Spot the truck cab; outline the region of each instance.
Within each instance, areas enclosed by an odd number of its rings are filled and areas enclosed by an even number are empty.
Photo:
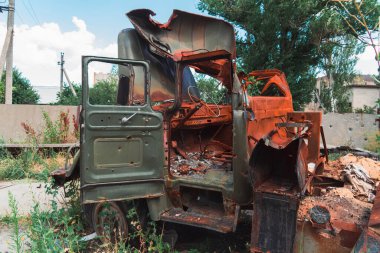
[[[310,175],[308,167],[322,168],[325,157],[319,151],[321,112],[294,112],[291,93],[284,74],[278,70],[263,70],[237,74],[236,59],[235,35],[232,25],[224,21],[175,10],[167,23],[162,24],[151,19],[154,13],[149,10],[135,10],[126,14],[135,28],[121,30],[118,39],[118,58],[87,56],[82,57],[83,77],[80,147],[73,164],[54,174],[57,182],[64,183],[67,179],[80,178],[81,202],[98,235],[104,234],[104,218],[100,214],[104,208],[110,208],[118,215],[118,228],[123,236],[127,234],[126,202],[133,202],[139,214],[147,213],[153,221],[165,221],[201,227],[224,233],[235,232],[238,222],[241,209],[253,209],[251,252],[291,252],[296,229],[296,214],[300,198],[307,192]],[[108,101],[98,101],[93,98],[89,88],[93,85],[100,85],[91,79],[91,69],[100,64],[114,70],[101,85],[110,84]],[[199,74],[205,82],[218,84],[204,91],[199,88]],[[220,97],[210,99],[212,92],[217,92]],[[253,94],[252,89],[258,89],[259,93]]]

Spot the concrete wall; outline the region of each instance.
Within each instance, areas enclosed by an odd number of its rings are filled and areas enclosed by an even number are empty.
[[[54,121],[59,118],[60,112],[69,112],[70,116],[70,127],[73,127],[72,120],[72,115],[77,115],[77,106],[63,106],[41,105],[10,105],[0,104],[0,115],[1,119],[0,128],[0,138],[7,143],[14,143],[21,142],[25,141],[26,137],[25,131],[21,125],[24,122],[32,126],[32,128],[38,132],[43,131],[44,122],[42,114],[45,110],[48,113],[52,121]],[[73,130],[71,128],[70,132]]]
[[[378,131],[378,126],[376,122],[376,115],[351,113],[347,114],[329,113],[323,115],[322,123],[324,128],[327,144],[335,146],[348,146],[360,148],[366,148]],[[25,140],[26,136],[25,132],[21,125],[22,122],[28,123],[37,131],[42,131],[43,121],[42,112],[45,111],[49,113],[50,117],[53,121],[58,119],[60,111],[69,112],[71,121],[72,116],[77,114],[77,106],[61,106],[39,105],[8,105],[0,104],[0,115],[1,119],[0,130],[0,137],[7,143],[22,142]],[[72,128],[72,121],[70,125]]]
[[[368,106],[373,107],[376,105],[376,101],[380,98],[380,87],[376,86],[367,86],[369,87],[363,86],[359,86],[357,87],[352,87],[351,94],[352,108],[355,109],[361,109],[365,106],[364,105]]]
[[[379,135],[378,123],[375,122],[377,115],[367,114],[360,114],[350,113],[344,114],[332,113],[328,113],[323,115],[322,123],[326,137],[326,141],[328,145],[339,146],[347,146],[359,148],[366,148],[370,145],[372,145],[373,139],[378,133]]]

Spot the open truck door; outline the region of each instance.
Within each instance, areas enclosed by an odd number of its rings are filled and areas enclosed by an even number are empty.
[[[83,107],[81,114],[81,138],[80,142],[81,154],[80,162],[81,196],[83,204],[94,203],[105,201],[114,201],[143,198],[154,198],[162,195],[164,191],[163,170],[164,163],[163,132],[162,114],[152,110],[149,96],[150,78],[149,65],[144,61],[138,61],[119,59],[88,56],[82,57],[83,79],[82,101]],[[99,78],[94,75],[94,80],[91,84],[89,69],[104,69],[105,66],[108,71],[112,69],[111,74]],[[103,86],[102,91],[103,100],[97,98],[95,90],[90,90],[91,86],[95,87],[97,85]],[[135,88],[140,86],[140,90]]]

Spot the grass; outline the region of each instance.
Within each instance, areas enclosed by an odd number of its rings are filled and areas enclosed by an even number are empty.
[[[50,172],[64,165],[65,158],[64,154],[60,153],[44,154],[44,153],[32,148],[33,149],[25,149],[21,151],[18,155],[14,156],[9,153],[3,153],[2,157],[0,157],[0,180],[17,180],[26,178],[40,180],[44,180],[48,178]]]
[[[43,112],[43,118],[44,126],[42,127],[43,131],[36,131],[30,124],[23,122],[21,125],[25,132],[26,136],[25,143],[33,144],[34,148],[28,148],[22,149],[20,153],[16,155],[11,154],[6,148],[0,148],[0,180],[17,180],[27,178],[42,180],[46,180],[51,171],[60,167],[63,167],[65,159],[65,154],[58,153],[58,155],[52,151],[42,151],[36,148],[38,143],[65,143],[69,141],[73,142],[77,142],[78,133],[77,120],[73,117],[74,132],[70,134],[70,121],[68,112],[60,112],[59,117],[53,122],[47,112]],[[0,143],[4,143],[4,141],[0,139]]]
[[[11,193],[8,201],[12,211],[9,215],[1,218],[0,223],[7,224],[12,230],[11,241],[12,252],[94,252],[98,253],[103,252],[111,253],[128,252],[138,253],[139,252],[158,252],[162,253],[170,252],[174,252],[167,243],[162,241],[163,229],[159,230],[154,223],[149,223],[147,229],[143,230],[137,219],[137,214],[134,208],[129,209],[127,216],[130,226],[127,240],[115,243],[103,244],[97,239],[87,242],[80,239],[87,234],[92,233],[91,228],[86,227],[82,217],[79,193],[79,182],[73,181],[66,185],[66,191],[67,196],[64,200],[63,205],[58,205],[59,196],[58,189],[53,187],[50,183],[45,184],[45,190],[47,194],[53,196],[51,203],[51,208],[47,210],[42,210],[39,203],[36,202],[27,217],[23,217],[18,214],[17,201]],[[28,246],[23,245],[24,240],[28,240]],[[23,233],[19,228],[22,223]]]
[[[379,132],[372,132],[374,133],[369,133],[366,135],[367,141],[368,139],[366,146],[364,147],[365,149],[370,151],[375,152],[380,155],[380,137]]]

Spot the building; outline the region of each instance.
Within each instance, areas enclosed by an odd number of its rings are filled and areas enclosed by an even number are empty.
[[[353,79],[353,83],[348,85],[350,94],[350,100],[353,110],[360,109],[364,108],[364,106],[375,107],[378,99],[380,99],[380,86],[376,84],[375,80],[369,75],[359,75]]]
[[[346,84],[348,91],[350,105],[353,111],[358,109],[362,109],[366,106],[367,107],[376,107],[377,102],[380,98],[380,85],[376,84],[375,79],[370,75],[357,75],[352,81],[351,83]],[[321,90],[322,87],[329,88],[330,86],[330,82],[326,75],[325,76],[317,78],[315,94],[316,99],[312,102],[306,106],[306,110],[320,110],[321,108],[319,99]]]
[[[93,83],[95,84],[101,81],[105,81],[110,79],[112,75],[110,73],[94,72],[94,81]]]
[[[40,96],[40,99],[39,104],[48,104],[57,102],[57,95],[60,90],[60,87],[58,86],[33,86],[33,87]]]

